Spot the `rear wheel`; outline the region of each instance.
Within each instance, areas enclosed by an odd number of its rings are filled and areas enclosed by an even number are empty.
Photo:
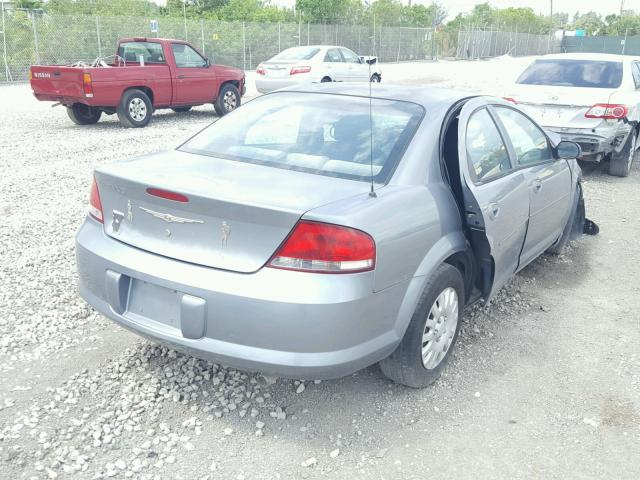
[[[626,141],[621,151],[619,152],[613,152],[609,166],[609,171],[610,175],[622,177],[626,177],[629,175],[632,163],[636,155],[637,139],[637,130],[634,128],[628,136]]]
[[[191,106],[187,106],[185,107],[178,107],[172,108],[173,111],[177,113],[184,113],[190,111],[192,107]]]
[[[328,83],[332,82],[332,79],[329,77],[324,77],[321,79],[321,83]]]
[[[219,116],[223,116],[239,107],[241,103],[241,97],[237,88],[232,84],[224,84],[221,88],[218,97],[214,103],[214,107],[216,112]]]
[[[80,125],[85,125],[94,124],[98,122],[101,116],[102,112],[96,108],[80,103],[75,103],[71,107],[67,107],[67,113],[69,117],[75,124]]]
[[[117,114],[121,124],[126,127],[131,128],[138,128],[146,126],[150,122],[153,111],[152,103],[146,93],[141,90],[136,89],[132,89],[125,92],[122,97],[120,103],[117,108]]]
[[[441,264],[428,282],[403,338],[396,350],[387,358],[380,362],[381,371],[393,381],[410,387],[421,388],[430,385],[438,378],[448,362],[457,338],[461,322],[461,315],[464,304],[464,280],[459,270],[448,264]]]

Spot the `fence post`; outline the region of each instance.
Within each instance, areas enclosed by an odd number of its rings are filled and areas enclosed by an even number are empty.
[[[245,22],[242,22],[242,28],[243,48],[243,70],[246,70],[246,39]]]
[[[5,81],[12,81],[11,73],[8,65],[7,56],[6,32],[5,14],[4,9],[4,1],[0,5],[2,16],[2,23],[3,45],[3,52],[5,68]]]
[[[202,52],[206,57],[205,44],[204,25],[204,21],[202,18],[200,22],[201,26],[201,34],[202,48]]]
[[[310,45],[310,23],[308,20],[307,27],[307,45]]]
[[[399,62],[400,56],[401,45],[402,33],[402,28],[398,28],[399,32],[398,47],[397,53],[396,62]]]
[[[36,19],[35,15],[32,11],[31,13],[32,25],[33,29],[34,41],[36,59],[36,63],[39,64],[40,62],[39,46],[37,30],[36,23]]]
[[[282,23],[278,22],[278,52],[281,52],[281,24]]]
[[[96,24],[97,43],[98,51],[98,57],[102,57],[101,44],[101,38],[100,29],[99,16],[95,16]]]
[[[626,50],[626,46],[628,34],[628,27],[625,31],[625,35],[624,42],[622,48],[622,55],[624,55]]]

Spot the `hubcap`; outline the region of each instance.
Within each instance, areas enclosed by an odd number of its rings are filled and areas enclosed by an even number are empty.
[[[145,102],[141,99],[136,97],[132,99],[129,103],[129,108],[128,108],[130,115],[134,120],[139,122],[145,119],[147,114],[147,108]]]
[[[227,91],[224,95],[223,99],[223,103],[226,111],[231,111],[235,109],[237,105],[237,100],[236,96],[233,92],[229,91]]]
[[[426,369],[431,370],[437,367],[446,355],[454,339],[458,321],[458,297],[455,289],[448,287],[438,295],[429,312],[422,338],[422,347],[421,352],[423,365]]]

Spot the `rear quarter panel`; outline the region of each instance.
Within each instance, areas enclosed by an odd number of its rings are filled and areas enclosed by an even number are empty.
[[[102,106],[117,106],[125,90],[136,87],[146,87],[152,91],[153,105],[157,107],[171,104],[172,96],[172,76],[168,65],[156,65],[134,66],[130,65],[125,67],[97,68],[86,69],[92,76],[94,95],[94,104]]]

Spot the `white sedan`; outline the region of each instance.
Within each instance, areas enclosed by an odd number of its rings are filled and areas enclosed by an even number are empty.
[[[377,63],[376,57],[369,57],[359,56],[348,48],[337,46],[312,45],[289,48],[281,52],[269,60],[260,64],[256,70],[257,75],[256,87],[259,92],[266,93],[279,89],[302,83],[339,82],[380,82],[382,78],[382,73]]]
[[[610,159],[609,173],[616,176],[628,176],[632,162],[637,155],[640,114],[640,58],[605,54],[568,54],[548,55],[535,60],[520,76],[514,85],[506,92],[505,97],[523,108],[531,117],[548,130],[558,133],[563,139],[578,143],[582,149],[582,160],[598,162],[606,158]]]

